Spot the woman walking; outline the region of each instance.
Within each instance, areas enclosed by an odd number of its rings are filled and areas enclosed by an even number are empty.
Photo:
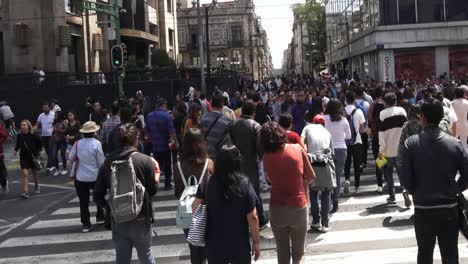
[[[67,115],[67,122],[68,120],[67,127],[65,133],[67,140],[68,144],[70,147],[74,145],[76,141],[80,140],[81,134],[80,135],[81,124],[79,120],[78,122],[75,112],[71,111],[69,111]]]
[[[67,175],[67,164],[66,153],[67,147],[66,130],[68,123],[63,113],[57,111],[56,115],[56,119],[53,125],[52,142],[52,157],[53,165],[56,169],[54,176],[63,175]],[[58,155],[60,153],[63,169],[61,172],[59,169],[59,164]]]
[[[69,157],[71,161],[77,162],[76,172],[74,176],[74,182],[80,205],[80,210],[81,222],[83,226],[83,233],[89,232],[91,228],[91,225],[89,209],[89,204],[90,190],[94,188],[98,172],[105,159],[103,152],[101,143],[95,138],[97,132],[100,128],[94,121],[89,121],[85,123],[80,131],[83,135],[83,139],[77,141],[71,150]],[[104,218],[103,209],[97,206],[96,223],[104,223]]]
[[[200,178],[207,178],[213,174],[214,170],[214,164],[212,160],[208,158],[206,142],[205,142],[203,134],[201,130],[196,128],[189,128],[186,132],[183,141],[183,151],[180,155],[180,159],[174,167],[175,197],[180,198],[185,188],[184,183],[191,184],[195,184],[188,181],[190,176],[194,176],[200,184]],[[189,244],[191,260],[191,264],[206,263],[206,252],[205,247],[200,247]],[[187,237],[189,229],[183,229],[184,233]]]
[[[22,170],[23,178],[23,194],[20,195],[24,198],[29,198],[29,170],[31,170],[33,176],[35,187],[35,194],[39,194],[40,192],[38,172],[38,168],[39,154],[42,148],[42,141],[38,136],[34,134],[34,129],[29,120],[23,120],[20,124],[20,134],[17,135],[17,140],[14,155],[17,156],[17,152],[20,151],[20,166]]]
[[[187,119],[186,119],[182,129],[182,136],[184,136],[190,128],[200,128],[200,122],[202,114],[202,107],[198,104],[193,104],[192,109],[191,107],[190,112]]]
[[[260,256],[260,248],[259,225],[258,217],[256,209],[256,202],[257,196],[248,178],[240,172],[240,165],[241,155],[239,149],[234,146],[222,146],[218,151],[216,157],[217,157],[213,176],[205,179],[199,187],[193,207],[195,209],[202,203],[206,203],[208,211],[206,245],[207,254],[209,263],[215,263],[250,264],[252,257],[256,262]],[[252,241],[252,247],[250,243],[250,238]]]
[[[337,99],[331,99],[327,106],[325,118],[325,127],[328,131],[331,134],[334,148],[333,153],[333,159],[335,166],[336,186],[333,192],[332,199],[332,208],[331,213],[337,212],[339,208],[338,202],[341,186],[341,178],[344,171],[344,167],[347,156],[347,148],[345,140],[351,138],[351,131],[347,120],[344,116],[344,109],[342,103]]]
[[[277,259],[279,264],[286,264],[291,262],[291,257],[293,264],[304,263],[304,249],[308,225],[308,192],[309,186],[315,178],[315,174],[305,152],[299,144],[287,144],[287,132],[276,123],[272,122],[268,122],[260,129],[260,144],[265,153],[263,157],[264,169],[268,179],[271,183],[270,216],[271,227],[276,241],[277,249]]]
[[[301,137],[307,147],[308,155],[314,169],[316,176],[316,180],[310,185],[310,196],[312,220],[311,229],[325,233],[330,230],[329,222],[330,204],[330,198],[331,192],[336,186],[335,166],[332,158],[334,147],[333,149],[332,137],[325,127],[325,117],[318,115],[313,118],[313,123],[306,126],[303,131]]]

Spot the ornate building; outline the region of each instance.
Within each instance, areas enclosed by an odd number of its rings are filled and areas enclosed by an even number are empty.
[[[205,60],[206,66],[210,65],[211,73],[216,72],[222,69],[229,69],[239,71],[241,75],[255,79],[255,80],[272,76],[272,63],[267,36],[261,25],[261,20],[255,13],[255,7],[252,0],[237,0],[230,2],[222,2],[215,6],[205,5],[201,8],[202,12],[204,51],[205,59],[209,53],[209,63]],[[198,31],[197,8],[193,5],[189,7],[187,1],[180,1],[178,13],[178,31],[180,55],[179,62],[186,67],[199,67],[200,61],[198,42]],[[207,48],[206,33],[206,12],[208,12],[208,27],[209,39]]]

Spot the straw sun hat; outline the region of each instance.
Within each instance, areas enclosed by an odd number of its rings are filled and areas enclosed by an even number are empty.
[[[92,133],[96,132],[100,130],[100,126],[96,124],[96,123],[92,121],[87,121],[80,130],[80,132],[85,134]]]

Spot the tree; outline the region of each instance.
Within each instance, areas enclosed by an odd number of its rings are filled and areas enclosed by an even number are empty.
[[[151,60],[151,62],[152,66],[163,67],[174,66],[176,65],[175,61],[171,58],[170,58],[168,54],[165,50],[160,49],[156,49],[152,51]]]
[[[293,6],[293,10],[294,14],[298,16],[305,22],[309,35],[309,43],[305,45],[306,54],[308,54],[307,58],[311,61],[313,69],[317,72],[322,70],[322,66],[325,62],[325,55],[327,51],[327,43],[326,20],[326,10],[325,5],[322,1],[318,0],[306,0],[306,4],[298,4]]]

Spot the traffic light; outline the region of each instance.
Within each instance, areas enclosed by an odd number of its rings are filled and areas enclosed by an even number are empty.
[[[115,45],[117,46],[113,46],[111,50],[111,54],[112,64],[113,68],[119,69],[123,67],[124,65],[124,59],[123,52],[121,46]]]

